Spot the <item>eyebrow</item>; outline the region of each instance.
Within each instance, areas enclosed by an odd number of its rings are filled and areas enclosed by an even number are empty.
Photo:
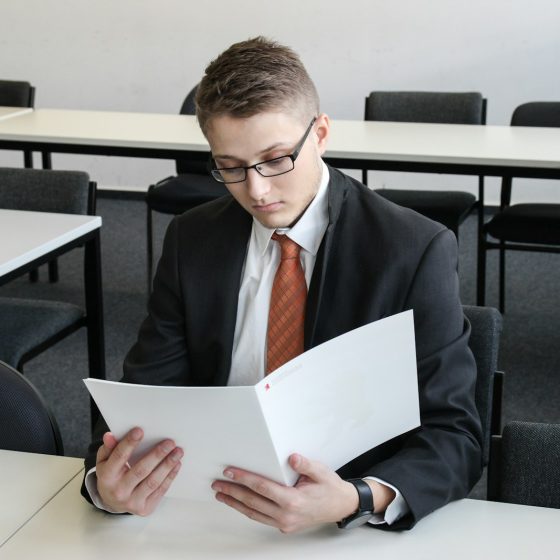
[[[288,147],[292,144],[289,142],[278,142],[262,150],[255,155],[260,156],[280,147],[284,147],[284,146]],[[222,154],[214,154],[213,157],[215,159],[236,160],[241,161],[241,158],[232,155]]]

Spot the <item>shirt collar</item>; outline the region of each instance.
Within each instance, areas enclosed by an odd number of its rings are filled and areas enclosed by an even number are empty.
[[[327,195],[329,179],[329,172],[325,163],[321,161],[322,167],[322,174],[320,184],[317,192],[314,198],[303,214],[297,222],[292,228],[285,228],[271,229],[264,226],[255,218],[253,218],[253,230],[257,247],[258,254],[263,255],[267,249],[273,234],[276,230],[279,234],[285,234],[306,251],[315,256],[318,251],[328,224],[328,199]]]

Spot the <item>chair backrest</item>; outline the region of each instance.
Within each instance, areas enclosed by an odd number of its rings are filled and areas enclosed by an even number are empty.
[[[15,210],[21,210],[53,212],[76,214],[95,214],[95,184],[90,183],[88,174],[83,172],[34,169],[0,168],[0,208]]]
[[[365,120],[426,123],[453,124],[486,124],[486,101],[479,92],[462,92],[458,93],[450,92],[384,91],[374,91],[366,98],[365,109]]]
[[[185,174],[187,173],[201,175],[208,175],[207,165],[206,162],[194,161],[187,158],[178,158],[176,161],[176,168],[177,174]],[[196,115],[196,111],[195,98],[198,85],[197,83],[188,94],[183,103],[180,110],[180,114],[187,115]]]
[[[505,425],[502,436],[493,436],[492,450],[489,468],[489,499],[496,501],[545,507],[560,508],[560,424],[531,423],[515,421]]]
[[[0,80],[0,105],[4,106],[23,107],[33,107],[34,105],[35,88],[28,82],[24,81],[18,81]]]
[[[488,464],[492,427],[496,422],[493,418],[493,414],[499,414],[501,410],[501,391],[495,389],[496,376],[500,336],[502,329],[502,316],[494,307],[463,306],[464,313],[471,325],[471,333],[469,341],[469,346],[474,356],[477,368],[477,379],[475,393],[475,401],[481,420],[483,435],[483,456],[484,464]]]
[[[556,102],[528,102],[517,107],[512,114],[511,122],[511,126],[544,127],[560,127],[560,101]],[[504,177],[502,181],[501,192],[501,201],[500,206],[502,210],[511,203],[512,184],[512,177]]]
[[[63,455],[63,447],[58,426],[54,417],[42,397],[32,384],[17,371],[3,362],[0,362],[0,427],[0,449],[38,453]]]
[[[531,102],[523,104],[517,107],[512,114],[511,123],[512,126],[554,127],[560,127],[560,101],[558,102]]]

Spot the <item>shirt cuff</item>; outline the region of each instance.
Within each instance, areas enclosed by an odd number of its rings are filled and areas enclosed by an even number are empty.
[[[105,511],[114,514],[127,513],[114,510],[109,507],[105,505],[97,489],[97,484],[96,467],[92,467],[87,473],[84,480],[85,487],[93,503],[97,508]]]
[[[370,518],[368,522],[373,525],[386,524],[390,525],[392,524],[410,512],[409,507],[401,493],[397,488],[383,480],[371,476],[369,477],[365,477],[364,480],[374,480],[383,485],[392,489],[395,493],[395,497],[388,505],[384,513],[375,514]]]

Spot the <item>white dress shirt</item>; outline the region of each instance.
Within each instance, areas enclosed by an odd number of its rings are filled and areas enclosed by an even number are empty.
[[[278,243],[273,242],[271,238],[274,232],[286,235],[301,247],[300,257],[307,285],[309,287],[318,251],[328,225],[328,199],[327,195],[329,179],[328,169],[323,162],[321,181],[316,195],[302,216],[292,228],[267,229],[258,220],[254,219],[243,270],[238,300],[238,306],[232,353],[232,361],[228,383],[229,386],[253,385],[259,382],[265,375],[268,313],[273,282],[280,259],[281,251]],[[410,511],[399,490],[388,483],[373,477],[368,477],[391,488],[396,495],[383,514],[376,514],[369,521],[374,524],[386,523],[391,524]],[[88,472],[86,479],[86,487],[95,505],[103,510],[112,511],[104,506],[97,490],[95,467]]]

